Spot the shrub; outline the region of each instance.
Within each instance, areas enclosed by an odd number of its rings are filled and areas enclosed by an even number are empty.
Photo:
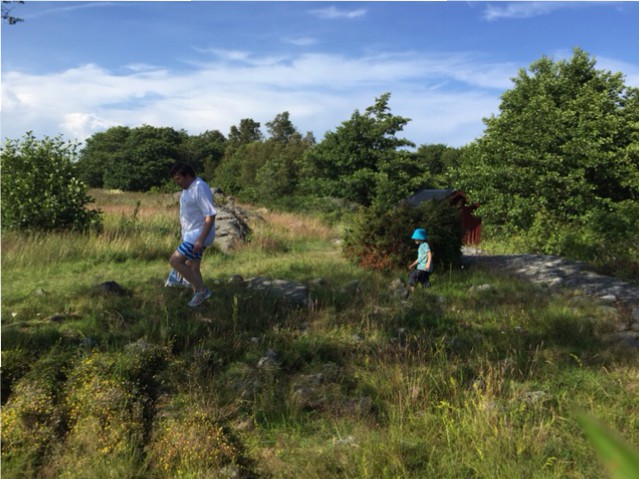
[[[2,173],[2,223],[5,228],[45,230],[66,229],[81,230],[100,223],[100,212],[85,208],[93,200],[86,194],[86,185],[76,178],[73,163],[76,157],[76,145],[70,142],[64,142],[60,137],[37,140],[30,131],[22,140],[6,140],[0,158]]]
[[[389,269],[406,267],[415,259],[416,247],[410,237],[415,228],[425,228],[428,233],[428,242],[433,254],[433,260],[436,268],[460,265],[461,247],[463,233],[458,209],[447,202],[428,201],[415,208],[403,203],[389,210],[385,210],[375,205],[361,209],[355,219],[352,227],[345,232],[345,252],[348,257],[365,267],[373,269]]]
[[[72,354],[55,349],[47,355],[37,360],[30,371],[16,381],[8,400],[2,409],[2,473],[8,477],[34,477],[38,468],[42,465],[43,459],[52,446],[58,442],[65,426],[64,407],[61,407],[61,386],[66,378],[66,372],[73,359]]]
[[[245,462],[241,455],[241,449],[229,432],[214,419],[215,414],[188,398],[191,403],[179,409],[179,396],[162,414],[154,429],[150,450],[150,456],[154,477],[163,478],[194,477],[224,477],[223,471],[238,467],[238,472]]]
[[[557,255],[588,262],[593,264],[609,274],[613,273],[623,277],[638,278],[639,264],[637,260],[639,248],[639,205],[632,199],[602,206],[594,207],[577,220],[563,223],[546,211],[538,212],[531,227],[525,234],[525,248],[530,251],[539,253]]]

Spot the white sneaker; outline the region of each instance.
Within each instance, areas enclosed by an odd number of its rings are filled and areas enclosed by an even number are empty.
[[[191,286],[189,282],[175,270],[172,269],[167,278],[165,283],[165,287],[175,287],[190,288]]]
[[[188,304],[189,307],[195,307],[199,305],[212,296],[212,292],[207,288],[204,289],[204,290],[196,292],[191,300]]]

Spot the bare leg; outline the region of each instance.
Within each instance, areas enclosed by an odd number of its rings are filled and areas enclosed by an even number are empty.
[[[200,261],[194,260],[190,260],[176,250],[169,260],[170,265],[191,284],[191,286],[194,292],[201,291],[203,288],[203,282],[200,270]]]

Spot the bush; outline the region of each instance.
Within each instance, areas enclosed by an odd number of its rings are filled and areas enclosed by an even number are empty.
[[[545,211],[538,212],[531,227],[524,235],[526,249],[532,252],[562,256],[591,263],[607,274],[615,274],[622,277],[637,279],[639,270],[639,261],[637,260],[639,248],[639,206],[634,200],[627,200],[602,206],[594,207],[579,219],[572,222],[562,222]]]
[[[51,230],[62,229],[83,230],[92,225],[99,225],[101,216],[98,211],[86,209],[86,205],[93,200],[86,194],[86,185],[76,178],[73,163],[76,157],[76,145],[70,142],[65,142],[60,138],[49,138],[39,141],[29,131],[22,140],[6,140],[0,158],[2,173],[1,183],[2,189],[2,223],[5,228],[16,229]]]
[[[360,265],[373,269],[390,269],[407,267],[416,257],[416,246],[410,238],[415,228],[425,228],[428,233],[428,242],[433,254],[434,265],[436,269],[459,265],[461,258],[461,248],[463,232],[458,208],[445,201],[428,201],[415,208],[403,203],[390,210],[385,210],[375,205],[361,209],[355,219],[352,227],[345,232],[345,254]]]

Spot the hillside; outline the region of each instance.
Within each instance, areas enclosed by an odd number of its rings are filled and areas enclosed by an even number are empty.
[[[604,470],[574,417],[580,409],[614,428],[635,448],[639,447],[639,351],[606,338],[618,325],[617,313],[593,299],[567,290],[553,291],[492,269],[478,268],[436,272],[429,290],[419,290],[406,301],[393,280],[406,277],[404,268],[388,274],[366,271],[347,262],[340,253],[340,230],[311,217],[262,210],[252,221],[250,242],[228,253],[207,251],[202,271],[215,296],[194,311],[186,306],[190,292],[164,286],[169,257],[178,240],[177,209],[169,195],[100,192],[95,195],[105,215],[104,232],[83,236],[63,232],[23,237],[6,231],[2,238],[2,475],[18,478],[157,478],[270,477],[274,478],[517,477],[603,477]],[[256,284],[256,278],[291,282],[307,290],[310,300],[301,305]],[[112,280],[123,288],[115,292],[102,286]]]

